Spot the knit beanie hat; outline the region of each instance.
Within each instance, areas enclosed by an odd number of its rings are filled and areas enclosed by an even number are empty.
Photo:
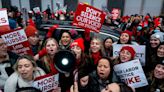
[[[164,32],[159,32],[152,34],[151,37],[154,37],[160,40],[160,42],[164,42]]]
[[[136,53],[134,49],[132,47],[128,46],[123,46],[121,50],[120,51],[120,52],[124,50],[128,50],[131,54],[133,60],[134,58]]]
[[[131,42],[132,37],[132,33],[128,30],[126,30],[122,32],[121,35],[124,33],[128,34],[129,35],[129,39]]]
[[[78,36],[78,32],[74,29],[70,29],[69,31],[71,34],[72,39],[76,39]]]
[[[83,52],[85,48],[84,46],[84,42],[83,38],[78,38],[76,39],[71,43],[70,48],[72,48],[74,46],[79,46],[82,50]]]
[[[38,30],[33,26],[30,25],[25,28],[25,32],[28,38],[30,36],[37,35],[38,34]]]

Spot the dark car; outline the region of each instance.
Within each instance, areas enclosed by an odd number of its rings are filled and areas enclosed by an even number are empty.
[[[80,33],[83,37],[83,34],[85,30],[83,29],[72,25],[72,21],[65,21],[53,20],[49,20],[45,22],[42,23],[44,24],[41,24],[39,29],[40,31],[41,36],[42,34],[43,39],[44,37],[47,32],[49,28],[50,27],[54,25],[54,24],[58,24],[59,26],[55,32],[55,38],[58,39],[59,37],[60,32],[63,30],[68,30],[68,31],[72,29],[76,30],[78,33],[79,35]],[[114,41],[117,41],[118,40],[120,35],[119,31],[115,30],[114,31],[111,27],[104,25],[102,25],[102,27],[99,33],[93,32],[92,31],[90,35],[91,37],[95,35],[98,36],[99,36],[103,39],[104,39],[109,36],[112,38],[113,38]]]

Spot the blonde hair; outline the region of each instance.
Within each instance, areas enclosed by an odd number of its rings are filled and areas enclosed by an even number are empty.
[[[104,55],[105,57],[105,50],[103,44],[103,42],[101,38],[97,36],[95,36],[91,39],[91,43],[93,40],[96,40],[100,42],[100,51],[103,57]],[[91,53],[91,49],[89,49],[90,54]]]
[[[31,55],[22,55],[24,56],[20,56],[17,60],[13,67],[13,68],[16,72],[18,69],[18,64],[21,59],[26,59],[30,61],[32,63],[33,67],[35,67],[36,69],[37,65],[34,59]]]
[[[49,41],[53,40],[55,43],[57,47],[57,49],[59,49],[59,45],[56,39],[54,38],[50,38],[46,39],[46,40],[44,44],[44,48],[48,42]]]
[[[41,62],[42,60],[48,72],[49,71],[50,73],[51,70],[49,64],[50,66],[50,62],[52,62],[52,61],[49,55],[47,53],[43,58],[42,56]],[[57,48],[57,52],[59,50],[59,46],[57,41],[55,41],[57,40],[53,38],[50,38],[46,39],[46,40],[44,44],[44,47],[46,47],[46,45],[48,42],[49,41],[53,40],[55,43]]]

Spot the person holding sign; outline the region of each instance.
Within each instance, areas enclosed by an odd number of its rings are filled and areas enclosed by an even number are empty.
[[[134,59],[136,53],[134,49],[132,47],[128,46],[123,46],[120,51],[119,57],[116,58],[113,63],[114,63],[114,65],[122,63],[127,62]]]
[[[155,67],[153,71],[150,73],[149,72],[149,76],[148,79],[150,83],[149,82],[149,86],[147,92],[164,92],[164,60],[160,62],[159,62]]]
[[[44,75],[45,75],[45,73],[41,68],[37,67],[36,63],[33,58],[34,57],[27,55],[26,55],[19,57],[17,60],[17,61],[14,66],[15,71],[7,80],[5,84],[4,91],[7,92],[14,92],[18,89],[24,87],[32,87],[33,80],[37,77]],[[9,87],[11,88],[8,88]]]
[[[38,53],[39,47],[40,46],[39,41],[39,33],[37,29],[33,26],[30,25],[26,27],[25,30],[26,35],[28,39],[29,44],[30,43],[32,50],[32,51],[34,55]]]
[[[9,76],[14,72],[13,68],[12,68],[16,61],[19,56],[20,55],[18,55],[15,53],[8,50],[6,42],[1,38],[1,35],[0,38],[0,89],[2,89],[3,91],[6,80],[10,77]]]
[[[40,59],[38,58],[42,58],[45,54],[46,56],[47,52],[45,48],[41,48],[43,49],[39,51],[34,57],[34,58],[36,61]],[[53,34],[54,30],[55,32],[55,29],[59,27],[59,25],[53,25],[53,26],[49,28],[47,34],[46,35],[46,39],[49,38],[51,38]]]
[[[114,63],[114,70],[121,80],[130,86],[136,88],[136,90],[135,88],[136,92],[140,92],[144,90],[145,89],[147,81],[146,78],[141,66],[140,61],[138,59],[134,59],[136,53],[134,49],[132,47],[128,46],[123,46],[120,51],[119,57],[116,58],[113,63]],[[144,85],[139,86],[137,87],[132,84],[139,83],[141,82],[141,78],[138,76],[134,75],[135,73],[133,73],[133,71],[137,71],[136,73],[137,74],[137,73],[141,73],[144,81],[146,81],[144,84]],[[130,68],[126,69],[127,66],[124,67],[126,68],[123,68],[123,64],[127,64],[128,65],[129,63],[129,66],[131,62],[136,60],[137,61],[136,66],[131,66],[134,68]],[[120,68],[122,68],[124,69],[120,69],[122,70],[118,72],[119,71],[115,70]],[[136,70],[139,70],[139,66],[140,67],[140,71],[139,71]],[[120,75],[121,74],[123,75]]]

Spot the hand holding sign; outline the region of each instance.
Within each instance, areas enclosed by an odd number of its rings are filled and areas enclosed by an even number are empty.
[[[105,17],[105,12],[99,10],[93,7],[86,4],[80,3],[79,4],[76,11],[75,16],[73,23],[73,25],[84,28],[84,29],[88,29],[92,30],[96,32],[100,32],[99,31],[104,21]]]
[[[130,86],[135,88],[142,87],[148,85],[148,83],[144,73],[141,65],[139,60],[137,59],[138,60],[134,60],[124,63],[118,64],[114,66],[114,71],[116,72],[117,76],[119,76],[121,80]]]
[[[24,29],[19,29],[17,30],[16,30],[12,32],[7,33],[3,35],[2,36],[2,37],[7,44],[7,45],[9,49],[10,50],[20,55],[29,54],[33,55],[32,50],[31,51],[30,45],[28,41],[27,37],[24,31]]]
[[[41,76],[37,78],[36,79],[33,83],[33,87],[40,89],[42,92],[46,92],[51,90],[53,92],[61,92],[59,90],[61,89],[58,87],[59,81],[58,82],[59,78],[59,74],[54,75],[48,74],[47,75]]]
[[[145,49],[145,45],[124,45],[120,44],[122,45],[118,44],[113,44],[113,55],[114,57],[119,56],[120,49],[124,46],[128,46],[133,47],[133,48],[136,52],[136,54],[135,58],[140,60],[142,66],[145,66],[145,56],[146,58]]]

